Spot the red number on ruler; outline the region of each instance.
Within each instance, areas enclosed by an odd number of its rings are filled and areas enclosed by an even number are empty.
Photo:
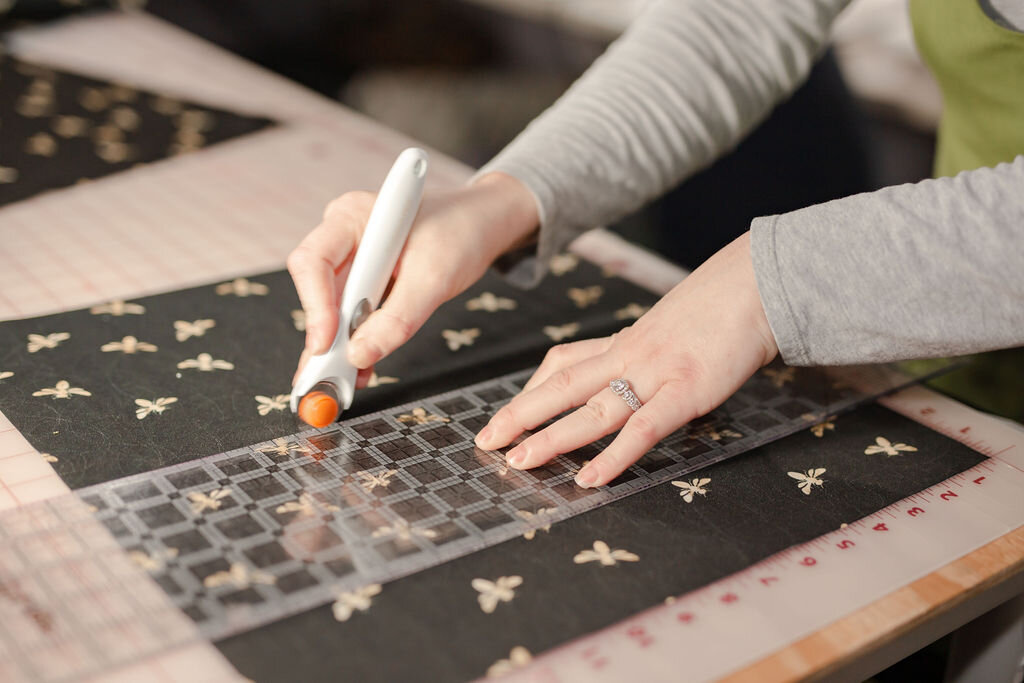
[[[874,525],[873,530],[880,531],[888,531],[888,529],[885,523],[879,523],[879,524]]]
[[[596,647],[591,647],[583,651],[583,658],[588,661],[592,668],[597,669],[601,669],[607,665],[607,660],[599,654]]]
[[[970,425],[959,430],[961,434],[967,434],[970,430]]]
[[[907,510],[908,515],[912,517],[916,517],[916,516],[925,512],[924,510],[918,507],[914,507]]]
[[[812,557],[807,556],[803,558],[799,563],[808,567],[816,565],[816,560]]]
[[[684,623],[691,623],[694,619],[694,614],[687,612],[678,613],[676,617],[679,622]]]
[[[648,634],[642,626],[631,626],[627,631],[627,635],[631,638],[641,647],[647,647],[654,642],[653,638]]]
[[[837,544],[838,549],[847,549],[855,546],[855,544],[852,540],[847,539]]]
[[[770,583],[775,582],[779,580],[777,577],[772,576],[768,577],[762,577],[760,580],[761,583],[766,586],[770,585]]]
[[[936,412],[934,408],[930,407],[926,407],[920,411],[922,415],[928,415],[932,414]]]
[[[736,602],[739,599],[737,595],[733,593],[726,593],[720,598],[721,602],[728,604]]]
[[[948,500],[952,498],[958,497],[957,494],[949,490],[944,493],[940,494],[940,498],[944,500]]]
[[[972,481],[974,482],[972,483],[979,484],[984,480],[987,478],[983,476],[982,476],[978,478]]]

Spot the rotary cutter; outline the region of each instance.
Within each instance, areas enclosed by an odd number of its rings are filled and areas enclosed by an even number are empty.
[[[328,351],[310,358],[297,379],[290,398],[290,407],[304,422],[321,429],[336,420],[344,410],[349,408],[353,400],[357,371],[347,360],[348,341],[359,326],[379,305],[419,207],[428,163],[426,151],[410,147],[402,152],[389,172],[379,192],[356,253],[341,297],[338,331]]]

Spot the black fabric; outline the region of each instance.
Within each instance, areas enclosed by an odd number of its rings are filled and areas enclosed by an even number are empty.
[[[223,111],[117,83],[103,81],[34,64],[0,54],[0,118],[4,143],[0,150],[0,206],[49,190],[68,186],[178,154],[185,153],[266,128],[272,121]]]
[[[216,645],[243,674],[260,681],[406,680],[461,681],[484,675],[489,666],[520,645],[535,654],[624,619],[641,610],[739,571],[770,555],[839,528],[977,464],[985,456],[873,403],[839,418],[818,437],[809,430],[700,471],[706,493],[686,502],[679,487],[666,484],[554,525],[549,532],[538,531],[531,541],[521,537],[385,585],[366,612],[357,612],[344,622],[336,621],[329,605],[220,642]],[[513,599],[486,615],[478,606],[472,579],[522,576]],[[639,560],[605,567],[596,562],[574,564],[574,555],[591,548],[596,539],[636,554]],[[821,485],[804,494],[789,473],[821,468]],[[866,454],[879,437],[917,449]]]
[[[0,409],[37,449],[55,457],[54,468],[73,489],[186,461],[293,433],[300,427],[281,399],[290,391],[290,380],[305,337],[296,324],[299,303],[288,273],[278,272],[116,304],[36,318],[0,323],[0,371],[14,374],[0,381]],[[607,335],[628,323],[627,313],[635,314],[655,296],[617,277],[605,277],[596,266],[559,256],[571,270],[549,278],[539,290],[522,293],[491,273],[461,296],[443,306],[408,344],[376,367],[381,382],[398,381],[360,391],[347,417],[363,414],[536,364],[553,341],[544,328],[579,325],[567,339]],[[215,322],[197,335],[178,340],[181,323]],[[74,392],[59,398],[59,381],[91,395]],[[201,354],[209,354],[208,369],[202,369]],[[275,408],[266,409],[267,402],[276,398]]]

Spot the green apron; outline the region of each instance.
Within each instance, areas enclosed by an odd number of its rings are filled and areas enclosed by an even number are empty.
[[[936,176],[952,176],[962,171],[1009,161],[1024,153],[1024,33],[1001,26],[984,13],[977,0],[911,0],[910,9],[915,38],[919,51],[938,81],[944,101],[938,132],[934,172]],[[1024,347],[977,355],[972,365],[933,382],[935,387],[980,408],[1024,422]],[[912,363],[920,368],[928,363],[923,361]]]

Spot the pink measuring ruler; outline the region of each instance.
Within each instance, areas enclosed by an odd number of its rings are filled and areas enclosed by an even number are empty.
[[[680,680],[697,681],[718,679],[745,668],[857,610],[1024,525],[1024,431],[921,387],[913,387],[879,401],[885,406],[968,445],[991,458],[971,469],[808,543],[789,548],[745,570],[542,655],[508,679],[552,683],[563,681]]]

